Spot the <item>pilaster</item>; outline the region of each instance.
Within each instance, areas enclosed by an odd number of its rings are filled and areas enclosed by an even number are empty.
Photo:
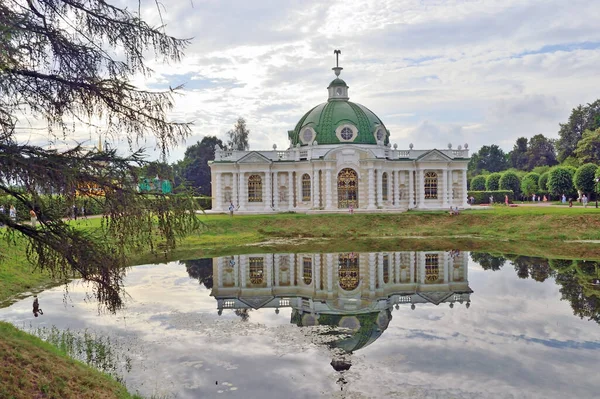
[[[272,211],[272,197],[271,178],[271,174],[270,170],[268,170],[264,172],[265,179],[263,191],[264,210],[268,212]]]
[[[408,209],[413,209],[415,205],[414,196],[415,198],[415,187],[414,176],[414,172],[413,170],[409,170],[409,200]]]
[[[400,194],[399,196],[400,190],[400,178],[399,180],[400,171],[396,170],[392,173],[394,173],[394,192],[393,190],[394,198],[394,207],[399,209],[400,205]]]
[[[279,209],[280,196],[279,189],[279,180],[278,171],[274,171],[276,172],[273,172],[273,206],[275,211],[278,211]]]
[[[325,175],[325,187],[326,185],[325,191],[326,189],[325,198],[325,209],[327,210],[331,210],[333,209],[332,198],[333,193],[332,192],[332,171],[330,167],[327,167]]]
[[[368,204],[367,209],[375,209],[375,197],[374,176],[374,170],[372,166],[370,166],[368,170],[368,184],[367,188],[368,198]]]
[[[377,195],[376,202],[377,207],[383,207],[382,186],[382,181],[383,169],[378,167],[377,171],[376,186],[377,192],[376,190]]]
[[[288,211],[292,211],[294,207],[293,188],[293,183],[294,185],[293,178],[293,173],[292,171],[288,171]]]

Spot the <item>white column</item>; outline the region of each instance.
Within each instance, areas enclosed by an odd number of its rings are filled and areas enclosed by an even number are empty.
[[[414,207],[415,184],[414,179],[414,175],[413,170],[409,170],[409,200],[408,209],[413,209]]]
[[[273,254],[267,254],[265,257],[266,277],[267,287],[272,287],[273,275]]]
[[[292,171],[288,171],[288,211],[292,211],[294,206],[293,189],[293,183],[294,185],[293,178],[293,173]]]
[[[238,189],[238,172],[234,170],[232,178],[232,201],[234,205],[235,206],[239,206]]]
[[[322,254],[318,253],[314,255],[313,270],[313,274],[314,278],[313,280],[315,284],[314,285],[314,292],[316,292],[321,289],[320,288],[321,284],[320,278],[321,274],[321,255]]]
[[[264,174],[265,178],[263,193],[264,209],[266,211],[271,211],[272,200],[271,179],[271,174],[270,170],[266,170]]]
[[[467,199],[467,170],[463,169],[461,174],[462,180],[462,198],[460,202],[464,208],[468,206]]]
[[[296,183],[297,203],[297,207],[295,208],[298,208],[303,200],[302,191],[302,176],[305,174],[302,172],[298,173],[297,171],[296,174]]]
[[[239,195],[239,211],[243,211],[247,209],[247,191],[248,187],[246,178],[244,172],[240,172],[239,175],[240,194]]]
[[[223,201],[221,184],[222,186],[222,174],[218,171],[215,175],[215,183],[216,187],[215,192],[215,201],[214,206],[215,204],[214,210],[217,211],[222,211],[223,207],[222,203]]]
[[[329,253],[326,255],[327,273],[327,294],[331,294],[333,290],[333,254]]]
[[[247,284],[247,277],[246,279],[247,274],[246,269],[247,269],[247,265],[248,257],[244,255],[239,257],[240,268],[241,282],[241,286],[242,288],[246,288]]]
[[[223,269],[224,257],[220,257],[218,258],[217,259],[217,268],[218,272],[217,281],[217,286],[220,288],[224,287],[223,286]]]
[[[375,289],[376,275],[376,268],[375,261],[376,257],[375,253],[369,253],[368,255],[369,277],[369,289],[371,294],[374,294]]]
[[[399,252],[395,252],[394,255],[394,283],[396,284],[400,282],[400,278],[401,260],[401,255]]]
[[[442,170],[442,180],[443,184],[442,191],[443,205],[444,209],[449,207],[448,198],[448,172],[446,168]]]
[[[329,166],[326,170],[325,179],[325,191],[326,189],[325,198],[326,202],[325,205],[325,209],[327,210],[331,210],[333,209],[332,198],[333,194],[332,185],[332,172]]]
[[[417,173],[417,178],[416,187],[418,195],[418,208],[422,208],[421,209],[425,207],[424,199],[425,195],[424,188],[424,171],[419,169]]]
[[[462,252],[462,256],[463,276],[463,281],[466,282],[468,281],[468,261],[469,257],[467,252]]]
[[[319,179],[319,170],[320,169],[316,168],[313,171],[312,187],[313,187],[312,193],[313,199],[313,208],[317,209],[318,207],[319,209],[320,186]]]
[[[289,268],[290,282],[290,286],[294,287],[295,285],[296,278],[295,273],[295,262],[294,264],[295,258],[295,254],[289,254],[288,262],[289,264]]]
[[[278,172],[277,171],[273,172],[273,206],[276,212],[277,211],[279,210],[279,202],[280,198],[279,187],[279,179]]]
[[[277,254],[275,254],[274,256],[273,254],[274,260],[274,265],[273,269],[274,275],[274,286],[278,287],[280,284],[280,259],[281,255]]]
[[[409,265],[410,279],[410,283],[415,283],[415,253],[413,252],[409,252]]]
[[[377,198],[376,205],[379,207],[383,207],[382,188],[382,180],[383,170],[382,168],[378,168],[377,173]]]
[[[378,285],[381,290],[384,286],[383,269],[384,268],[383,261],[383,253],[378,253],[378,277],[377,275],[378,281]]]
[[[400,171],[396,170],[394,172],[394,204],[395,208],[399,208],[400,206],[400,194],[399,196],[400,188],[400,178],[399,180]]]
[[[234,286],[237,288],[239,288],[240,278],[239,279],[240,269],[240,258],[239,256],[235,257],[236,256],[233,257],[234,261],[234,267],[233,265],[234,273]]]
[[[368,200],[368,204],[367,209],[375,209],[375,197],[374,176],[374,170],[372,166],[368,168],[368,183],[367,190]]]
[[[443,254],[443,275],[444,283],[446,284],[448,283],[449,259],[450,258],[448,254],[449,253],[445,251]]]

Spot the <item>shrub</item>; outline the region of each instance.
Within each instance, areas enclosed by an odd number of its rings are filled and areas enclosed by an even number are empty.
[[[539,188],[538,184],[540,177],[538,173],[530,172],[524,176],[521,182],[521,191],[524,195],[529,196],[539,192]]]
[[[595,180],[595,176],[597,172],[598,167],[590,162],[579,167],[574,175],[573,182],[576,189],[588,194],[594,192],[595,187],[596,183]]]
[[[499,181],[502,175],[501,173],[496,172],[487,176],[485,184],[485,190],[490,191],[494,191],[499,190]]]
[[[520,180],[516,173],[508,171],[503,173],[501,177],[499,182],[499,186],[500,190],[508,190],[513,192],[515,198],[521,195],[520,184]]]
[[[513,203],[514,199],[513,191],[501,190],[496,190],[494,191],[468,191],[468,198],[473,197],[475,201],[475,204],[489,203],[489,197],[492,196],[495,203],[504,203],[506,194],[509,198],[509,202]]]
[[[482,191],[486,189],[486,177],[482,175],[480,175],[475,177],[471,180],[470,189],[476,191]]]
[[[549,175],[549,171],[540,175],[538,182],[538,187],[540,191],[548,191],[547,180],[548,182]]]
[[[553,195],[559,196],[565,194],[568,196],[573,193],[574,189],[573,182],[573,177],[568,167],[556,167],[550,171],[550,173],[547,184],[549,192]]]

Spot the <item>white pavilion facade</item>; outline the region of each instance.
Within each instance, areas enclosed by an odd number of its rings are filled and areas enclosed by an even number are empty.
[[[288,132],[290,148],[283,150],[247,151],[225,150],[217,148],[214,161],[210,162],[212,190],[212,211],[225,212],[232,203],[238,213],[267,213],[291,211],[302,212],[347,212],[349,208],[357,212],[397,212],[412,209],[443,209],[467,207],[467,168],[469,160],[467,144],[453,148],[449,143],[446,149],[414,149],[412,144],[403,150],[390,143],[390,132],[379,118],[365,106],[349,101],[347,83],[338,77],[342,68],[336,65],[333,69],[337,77],[328,85],[328,100],[305,113],[293,130]]]

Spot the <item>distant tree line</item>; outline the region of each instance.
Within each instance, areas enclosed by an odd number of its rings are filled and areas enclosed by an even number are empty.
[[[521,137],[516,140],[512,150],[506,153],[497,145],[484,146],[477,152],[472,155],[468,168],[470,190],[475,191],[512,190],[516,199],[535,195],[547,195],[555,198],[564,195],[568,198],[578,195],[577,191],[584,193],[590,198],[600,192],[600,170],[598,166],[600,162],[600,99],[593,103],[579,106],[573,109],[567,123],[561,123],[557,140],[547,138],[542,134],[538,134],[529,139]]]

